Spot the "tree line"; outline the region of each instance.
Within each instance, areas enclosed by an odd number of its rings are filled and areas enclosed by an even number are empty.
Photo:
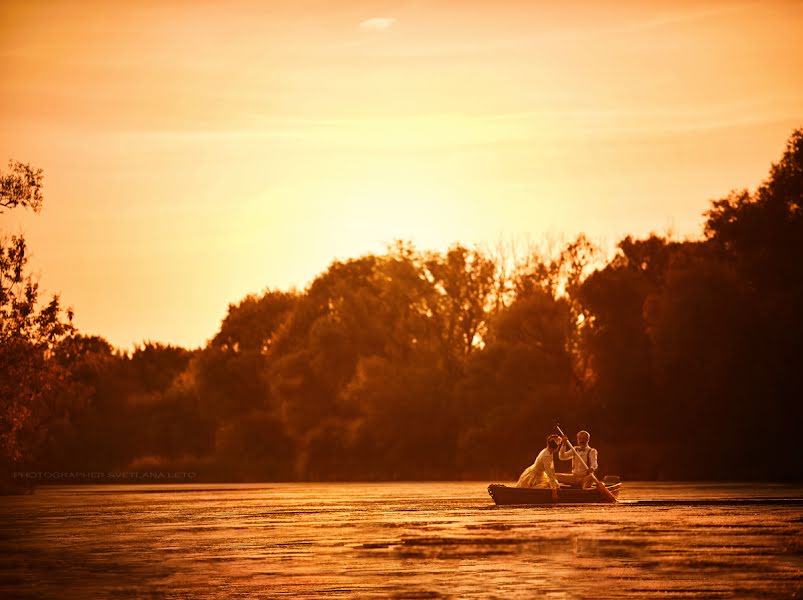
[[[800,358],[803,332],[803,129],[790,136],[785,152],[756,191],[736,191],[711,203],[699,238],[681,241],[667,236],[624,237],[609,260],[583,235],[552,252],[529,250],[523,254],[455,245],[445,252],[427,251],[396,241],[386,252],[334,262],[303,291],[266,290],[231,304],[220,328],[203,348],[194,350],[148,342],[124,352],[97,336],[78,332],[59,298],[43,299],[28,271],[24,236],[3,238],[0,253],[0,474],[8,481],[19,471],[107,472],[116,470],[194,472],[198,481],[395,480],[408,479],[514,479],[542,447],[557,418],[564,428],[587,429],[600,453],[601,471],[636,479],[796,480],[800,473],[794,427],[801,422]],[[0,180],[0,207],[41,209],[42,172],[13,161]]]

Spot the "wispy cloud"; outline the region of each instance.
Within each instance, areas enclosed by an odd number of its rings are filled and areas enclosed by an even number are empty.
[[[371,31],[384,31],[390,28],[395,22],[395,18],[381,17],[374,17],[365,20],[359,23],[359,27],[364,30]]]
[[[730,13],[743,12],[756,7],[760,5],[760,2],[745,2],[736,4],[726,4],[711,6],[684,11],[675,12],[660,14],[650,19],[633,25],[631,29],[650,29],[673,25],[679,23],[709,19],[721,16]]]

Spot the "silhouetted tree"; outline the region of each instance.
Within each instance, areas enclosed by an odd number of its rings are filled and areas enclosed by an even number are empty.
[[[449,368],[458,364],[482,343],[491,311],[496,305],[492,294],[498,289],[495,279],[496,269],[494,262],[478,250],[471,250],[458,245],[450,248],[446,254],[430,253],[425,260],[426,276],[437,292],[430,308],[440,334],[443,368]]]
[[[575,291],[576,298],[587,312],[581,348],[588,358],[587,407],[590,417],[605,434],[621,441],[631,439],[653,426],[655,395],[652,372],[652,349],[645,321],[645,308],[654,294],[659,293],[672,244],[661,238],[652,236],[644,240],[623,239],[618,246],[619,252],[606,267],[591,274]]]
[[[512,478],[533,459],[558,416],[564,425],[590,428],[601,451],[602,470],[634,478],[797,478],[797,441],[790,429],[802,417],[798,368],[803,332],[803,132],[796,131],[766,181],[754,192],[736,192],[711,204],[702,239],[682,242],[657,236],[621,239],[615,257],[601,266],[599,250],[583,236],[549,253],[532,252],[518,261],[456,244],[444,253],[419,251],[410,243],[396,242],[383,254],[334,262],[302,292],[267,291],[232,304],[217,334],[198,352],[150,342],[123,353],[101,338],[75,333],[57,298],[41,306],[38,287],[27,272],[27,249],[23,238],[4,239],[0,254],[0,437],[5,475],[17,464],[39,464],[63,469],[164,468],[199,470],[201,480],[306,480],[452,478],[460,476]],[[0,207],[41,207],[41,172],[13,162],[0,184]],[[768,439],[772,459],[751,450],[757,439]]]
[[[373,356],[360,360],[356,374],[343,393],[343,402],[354,407],[355,417],[348,437],[351,463],[350,470],[362,475],[392,479],[438,479],[454,477],[457,433],[463,422],[463,416],[454,400],[454,380],[436,362],[420,357],[416,360],[400,361]]]
[[[26,241],[21,235],[0,239],[0,469],[4,487],[10,487],[9,475],[15,466],[33,460],[40,446],[47,420],[54,409],[52,405],[64,378],[63,369],[50,357],[54,346],[72,331],[72,313],[63,311],[58,296],[54,296],[45,303],[40,303],[40,287],[28,271],[28,253]],[[13,161],[9,164],[10,172],[0,174],[0,206],[7,208],[26,207],[39,211],[42,201],[42,170],[34,170],[27,165]]]
[[[7,173],[0,173],[0,207],[7,208],[23,207],[29,208],[38,213],[41,209],[43,201],[42,189],[43,185],[43,169],[34,169],[30,165],[16,161],[10,159]]]
[[[574,381],[569,343],[571,325],[569,304],[565,299],[556,299],[545,291],[533,291],[502,312],[491,322],[490,340],[486,347],[471,356],[458,389],[457,417],[461,424],[459,438],[458,463],[462,472],[471,477],[493,472],[511,479],[532,461],[546,432],[552,428],[556,414],[568,415],[572,412],[577,390]]]

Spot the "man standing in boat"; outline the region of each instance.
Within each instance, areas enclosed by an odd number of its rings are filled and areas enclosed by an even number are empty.
[[[559,485],[554,469],[553,453],[559,448],[562,438],[557,435],[550,435],[547,439],[547,447],[542,450],[538,455],[534,463],[526,469],[521,475],[515,487],[533,488],[534,487],[550,487],[552,490],[552,498],[553,502],[557,502],[557,492]]]
[[[559,460],[572,460],[572,474],[556,473],[556,479],[561,483],[585,489],[591,488],[593,483],[593,476],[598,466],[598,455],[597,450],[589,446],[590,434],[582,429],[577,435],[577,446],[572,447],[568,443],[568,438],[563,435],[559,456]],[[565,446],[569,447],[564,451]]]

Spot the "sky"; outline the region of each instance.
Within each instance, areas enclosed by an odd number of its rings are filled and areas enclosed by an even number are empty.
[[[304,288],[333,261],[381,251],[395,239],[411,240],[420,248],[441,250],[456,242],[472,246],[515,240],[570,239],[582,232],[608,248],[626,234],[673,233],[680,238],[699,235],[708,202],[739,188],[755,188],[781,154],[792,130],[803,126],[803,2],[456,1],[271,1],[190,2],[185,0],[93,2],[0,1],[0,166],[14,158],[45,170],[45,205],[40,215],[6,211],[0,218],[3,234],[26,233],[41,287],[75,309],[77,327],[125,349],[148,340],[198,348],[215,334],[229,304],[265,289]]]

